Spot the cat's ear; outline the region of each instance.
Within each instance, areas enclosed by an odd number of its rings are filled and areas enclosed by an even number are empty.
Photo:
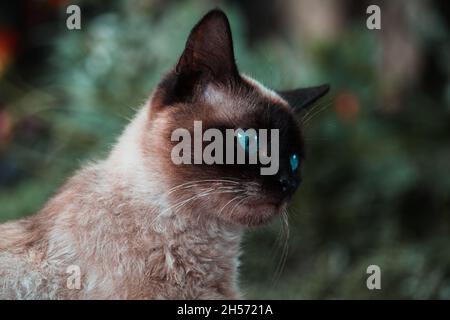
[[[330,86],[327,84],[318,86],[298,89],[278,92],[279,95],[284,99],[293,107],[296,112],[303,110],[315,102],[324,95],[329,92]]]
[[[192,30],[189,36],[184,50],[180,58],[176,67],[176,72],[187,77],[189,79],[200,77],[205,77],[212,81],[226,82],[237,77],[238,75],[237,67],[235,62],[230,24],[224,12],[220,10],[216,9],[206,14],[197,24]]]

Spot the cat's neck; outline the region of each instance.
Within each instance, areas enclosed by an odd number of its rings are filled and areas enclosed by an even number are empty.
[[[243,230],[239,227],[225,223],[209,212],[197,212],[190,207],[175,209],[174,204],[169,201],[164,183],[164,178],[158,170],[149,170],[144,156],[152,157],[142,150],[142,135],[145,131],[148,119],[148,111],[144,107],[136,116],[121,136],[106,162],[104,168],[110,185],[114,185],[124,197],[123,202],[129,204],[125,219],[133,219],[140,238],[138,242],[143,243],[142,247],[158,251],[160,259],[153,261],[160,266],[151,270],[160,270],[158,274],[151,275],[156,278],[162,277],[177,285],[192,282],[191,287],[196,288],[196,277],[200,276],[209,275],[210,279],[208,284],[216,290],[197,288],[195,295],[206,298],[234,298],[238,297],[236,286],[238,261]]]
[[[128,193],[144,201],[148,201],[155,205],[159,201],[163,200],[163,189],[161,185],[162,177],[160,172],[148,170],[145,166],[144,156],[142,146],[143,132],[145,132],[148,121],[148,108],[142,107],[122,133],[104,164],[105,170],[109,174],[109,179],[114,180],[113,184],[126,189]]]

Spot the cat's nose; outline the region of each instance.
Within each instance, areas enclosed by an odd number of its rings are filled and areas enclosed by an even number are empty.
[[[300,179],[296,177],[282,176],[279,178],[279,182],[281,189],[282,193],[287,196],[292,196],[297,189],[300,183]]]

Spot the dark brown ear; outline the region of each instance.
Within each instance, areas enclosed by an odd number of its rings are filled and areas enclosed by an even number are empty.
[[[286,100],[296,111],[300,111],[306,108],[311,105],[320,98],[329,92],[330,86],[327,84],[324,85],[318,86],[285,91],[278,92],[278,94]]]
[[[227,82],[231,79],[235,79],[238,75],[234,57],[231,30],[227,17],[223,11],[216,9],[206,14],[197,24],[192,30],[189,36],[184,50],[176,67],[176,73],[182,75],[191,81],[198,77],[202,77],[212,81]]]

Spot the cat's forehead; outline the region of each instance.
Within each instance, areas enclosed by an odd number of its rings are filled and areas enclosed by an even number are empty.
[[[204,89],[202,95],[203,101],[207,104],[210,111],[220,119],[233,121],[252,120],[256,121],[263,117],[270,122],[271,115],[277,114],[289,117],[293,116],[292,110],[286,101],[275,92],[266,87],[254,79],[246,75],[241,75],[241,82],[239,86],[235,86],[231,89],[226,87],[218,86],[214,84],[207,85]]]
[[[239,86],[233,87],[233,90],[212,84],[206,86],[203,92],[203,97],[208,104],[215,105],[221,105],[234,102],[240,103],[240,102],[248,104],[250,106],[265,102],[269,104],[278,105],[289,110],[289,104],[279,95],[274,91],[266,87],[256,80],[245,74],[241,74],[241,82]]]
[[[253,89],[255,93],[261,97],[263,99],[275,105],[278,105],[283,108],[289,109],[289,106],[287,102],[279,95],[274,91],[270,89],[265,86],[260,82],[249,76],[241,73],[241,77],[243,81]]]

